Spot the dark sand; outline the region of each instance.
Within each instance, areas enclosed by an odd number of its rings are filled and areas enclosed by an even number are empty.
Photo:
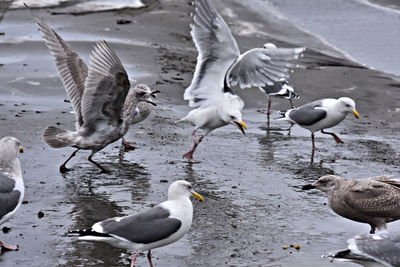
[[[95,155],[95,159],[113,170],[112,174],[100,174],[97,168],[86,160],[89,151],[79,152],[69,165],[74,170],[66,174],[59,174],[58,167],[74,149],[52,149],[41,141],[41,132],[50,124],[73,130],[74,117],[55,69],[53,60],[25,10],[9,11],[0,25],[0,57],[0,109],[0,137],[9,135],[20,138],[26,152],[20,157],[26,186],[26,202],[14,218],[4,225],[13,228],[8,234],[0,234],[2,240],[20,245],[19,252],[7,252],[0,256],[0,266],[117,266],[128,265],[132,251],[117,249],[101,243],[79,242],[65,234],[68,230],[89,227],[95,222],[112,216],[132,214],[166,199],[168,184],[177,179],[188,179],[205,198],[205,203],[195,203],[194,221],[190,232],[177,243],[153,251],[155,266],[329,266],[356,266],[349,263],[331,263],[320,255],[346,247],[347,238],[368,231],[370,226],[349,221],[336,215],[325,205],[327,200],[322,192],[303,192],[300,187],[326,174],[336,174],[349,178],[399,173],[399,83],[391,77],[379,72],[357,67],[348,62],[308,51],[303,58],[308,67],[297,71],[291,76],[301,98],[295,104],[300,105],[318,98],[348,96],[355,99],[361,118],[349,117],[334,129],[346,143],[337,145],[332,138],[317,134],[317,146],[326,148],[327,152],[318,152],[311,163],[311,142],[308,131],[294,127],[290,136],[284,131],[265,131],[265,116],[255,110],[265,108],[266,98],[256,89],[237,91],[247,104],[243,118],[249,129],[244,137],[233,125],[221,128],[209,135],[199,147],[195,156],[203,163],[188,165],[181,157],[192,146],[190,125],[175,125],[174,121],[184,116],[190,110],[181,95],[191,80],[197,54],[189,35],[192,7],[187,0],[163,1],[141,11],[107,12],[82,16],[62,15],[52,16],[45,10],[36,11],[52,25],[86,61],[94,40],[107,39],[126,67],[131,77],[161,91],[158,101],[159,105],[148,120],[132,128],[126,137],[137,142],[137,151],[123,152],[119,141]],[[267,31],[263,19],[230,0],[217,2],[219,10],[229,6],[238,16],[237,20],[223,12],[243,51],[272,40],[260,35],[240,34],[241,20],[255,26],[261,31]],[[289,108],[287,100],[273,100],[273,110]],[[300,243],[301,250],[283,250],[281,246]],[[286,124],[273,120],[272,129],[286,129]],[[143,254],[136,263],[140,266],[147,266],[147,260]],[[117,25],[116,21],[121,18],[132,20],[131,24]],[[399,227],[399,223],[390,223],[389,228]],[[291,45],[278,40],[279,45]],[[45,213],[43,218],[38,217],[39,212]]]

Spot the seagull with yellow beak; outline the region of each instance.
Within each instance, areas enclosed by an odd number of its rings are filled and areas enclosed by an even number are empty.
[[[280,119],[297,124],[302,127],[311,131],[312,145],[312,150],[319,150],[315,147],[314,132],[319,131],[324,134],[328,134],[332,136],[337,143],[344,143],[335,133],[323,131],[323,130],[337,125],[345,118],[348,113],[352,113],[358,120],[359,115],[355,107],[355,101],[347,97],[342,97],[338,99],[326,98],[328,99],[321,99],[304,105],[294,109],[290,109],[282,113],[284,117]]]
[[[215,129],[231,124],[235,125],[244,134],[245,124],[242,120],[241,112],[244,106],[243,101],[232,91],[231,87],[238,85],[242,88],[271,85],[275,82],[287,79],[291,70],[297,66],[296,61],[305,48],[279,48],[267,46],[253,49],[241,54],[238,46],[228,26],[213,4],[211,0],[194,0],[195,10],[194,21],[191,27],[191,35],[198,52],[197,62],[195,72],[190,86],[185,90],[184,99],[189,101],[189,106],[195,108],[188,115],[177,122],[188,122],[196,127],[192,133],[194,144],[191,150],[183,156],[190,162],[195,162],[193,155],[198,145],[208,133]],[[197,140],[195,134],[199,128],[205,131]]]

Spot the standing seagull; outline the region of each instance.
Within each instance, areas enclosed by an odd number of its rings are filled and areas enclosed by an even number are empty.
[[[146,119],[150,114],[152,110],[152,106],[150,103],[146,102],[139,102],[136,106],[134,114],[131,117],[130,125],[136,124]],[[130,95],[135,93],[131,90],[128,94],[125,101],[125,106],[130,106],[134,104],[128,102],[134,101],[136,97]],[[157,89],[156,91],[152,92],[148,86],[144,84],[140,84],[142,85],[137,85],[137,87],[142,87],[144,91],[145,90],[146,90],[148,94],[152,95],[155,99],[156,93],[160,93]],[[123,136],[122,138],[122,143],[126,149],[134,150],[135,148],[134,144],[126,141]]]
[[[135,215],[111,218],[95,223],[91,229],[72,231],[69,233],[78,234],[80,240],[99,241],[105,242],[117,247],[129,249],[133,249],[136,253],[132,256],[131,267],[133,267],[138,254],[143,251],[148,250],[147,256],[151,267],[153,266],[151,258],[151,249],[167,245],[177,241],[185,235],[189,230],[191,226],[193,214],[193,208],[192,203],[189,198],[192,196],[199,201],[203,201],[203,197],[194,191],[191,184],[183,180],[178,180],[170,185],[168,191],[168,200],[163,202],[152,208],[143,211]]]
[[[194,144],[191,150],[183,156],[189,161],[194,162],[193,155],[198,145],[208,133],[215,129],[232,123],[239,128],[244,135],[246,127],[241,118],[244,105],[243,101],[230,89],[237,84],[242,88],[257,86],[271,85],[276,81],[285,80],[290,70],[296,66],[294,62],[304,50],[304,48],[285,49],[277,48],[254,48],[240,55],[239,48],[226,23],[217,11],[210,0],[194,0],[195,12],[191,33],[192,38],[198,51],[197,63],[193,79],[190,86],[185,90],[184,99],[189,101],[189,106],[196,109],[189,112],[187,116],[176,122],[188,122],[195,127],[192,136]],[[195,134],[198,129],[203,129],[204,133],[197,140]]]
[[[328,98],[319,100],[309,103],[297,108],[288,110],[282,113],[284,117],[279,120],[285,120],[298,125],[311,131],[312,145],[312,150],[319,150],[315,147],[314,134],[315,131],[321,130],[321,133],[331,135],[337,143],[344,143],[335,133],[323,131],[325,129],[330,128],[338,124],[345,118],[348,113],[352,113],[358,120],[359,115],[355,107],[355,101],[347,97],[342,97],[338,99],[334,99]]]
[[[62,129],[52,126],[46,128],[43,134],[43,139],[50,147],[59,148],[71,146],[77,148],[71,155],[60,167],[60,172],[67,172],[66,163],[81,149],[92,150],[88,160],[105,172],[109,171],[93,160],[92,156],[101,149],[124,136],[129,129],[129,125],[138,103],[142,101],[155,105],[148,97],[158,92],[151,92],[139,85],[130,89],[130,83],[126,72],[119,58],[111,49],[105,41],[97,41],[91,56],[88,68],[82,60],[58,34],[33,13],[31,13],[42,34],[48,48],[55,58],[56,67],[73,108],[76,116],[75,132]],[[133,91],[130,101],[125,100],[129,90]]]
[[[328,175],[320,178],[312,184],[303,186],[303,190],[313,189],[314,188],[322,190],[327,194],[329,205],[334,212],[348,219],[359,222],[368,223],[371,227],[370,234],[374,234],[376,229],[386,228],[386,223],[398,220],[400,219],[400,181],[397,179],[391,179],[385,175],[361,179],[345,180],[344,178],[336,175]]]
[[[373,266],[366,263],[371,262],[378,262],[386,266],[400,266],[400,230],[392,230],[392,231],[375,234],[368,234],[358,235],[348,240],[348,249],[327,256],[329,257],[354,261],[364,266]]]
[[[296,108],[294,107],[292,99],[298,99],[299,95],[294,92],[294,88],[293,87],[289,85],[289,80],[286,80],[282,81],[274,82],[273,85],[267,85],[260,87],[259,88],[260,91],[267,95],[268,101],[267,109],[266,113],[267,117],[267,123],[269,127],[270,121],[271,96],[272,97],[283,97],[289,100],[292,109]],[[265,49],[274,49],[278,48],[274,44],[270,43],[266,43],[263,47]]]
[[[0,140],[0,225],[9,220],[19,208],[22,202],[24,195],[24,184],[21,171],[20,162],[18,158],[18,152],[23,153],[23,149],[20,145],[19,140],[13,137],[5,137]],[[9,245],[1,241],[0,242],[0,247],[10,250],[18,250],[18,245]]]

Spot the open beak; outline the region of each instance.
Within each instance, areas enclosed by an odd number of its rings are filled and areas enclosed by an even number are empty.
[[[191,192],[194,198],[200,202],[203,202],[203,197],[199,194],[195,192]]]
[[[247,129],[247,127],[243,121],[239,121],[241,122],[233,122],[238,129],[243,133],[244,136],[245,134],[245,133],[244,129]]]
[[[359,119],[359,114],[356,110],[352,110],[352,114],[358,119]]]
[[[156,91],[152,91],[150,94],[150,96],[154,97],[152,98],[157,98],[157,95],[156,94],[161,92],[158,90],[154,90]]]
[[[23,153],[24,151],[23,147],[21,145],[19,148],[19,153]]]
[[[317,187],[311,184],[307,184],[309,185],[304,185],[302,188],[302,190],[307,190],[314,189]]]
[[[156,106],[158,105],[150,100],[146,100],[144,101],[155,106]]]

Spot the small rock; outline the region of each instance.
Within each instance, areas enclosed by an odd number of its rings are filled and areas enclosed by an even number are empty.
[[[11,228],[4,226],[2,229],[3,233],[6,234],[11,230]]]
[[[39,219],[43,218],[44,217],[44,213],[41,211],[39,211],[37,215]]]
[[[160,183],[168,183],[168,180],[164,179],[162,179],[161,178]]]
[[[116,22],[118,25],[129,24],[133,22],[131,20],[123,19],[117,19],[117,22]]]

